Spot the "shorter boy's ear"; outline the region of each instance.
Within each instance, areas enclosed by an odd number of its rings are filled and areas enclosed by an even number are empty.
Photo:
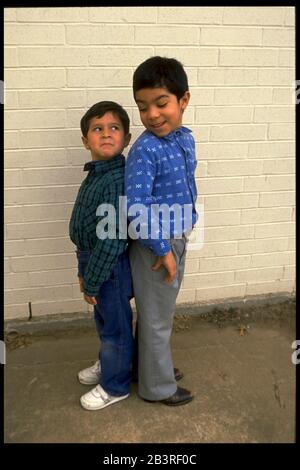
[[[89,150],[90,148],[88,144],[88,139],[85,137],[83,136],[81,137],[84,147]]]
[[[128,146],[130,142],[132,134],[131,136],[131,133],[129,133],[125,136],[124,143],[124,148]]]

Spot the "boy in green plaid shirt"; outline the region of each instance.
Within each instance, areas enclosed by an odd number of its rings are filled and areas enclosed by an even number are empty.
[[[132,282],[127,248],[128,242],[122,231],[119,215],[119,197],[124,194],[124,181],[125,159],[122,153],[125,147],[129,144],[131,136],[129,132],[129,118],[126,112],[119,104],[109,101],[103,101],[92,106],[81,119],[82,142],[91,153],[92,160],[85,164],[84,169],[88,173],[80,187],[72,213],[69,227],[70,237],[77,249],[79,284],[85,300],[94,307],[95,324],[101,341],[101,348],[98,361],[92,366],[79,372],[78,376],[80,383],[97,386],[80,398],[81,404],[87,410],[98,410],[128,397],[131,378],[131,372],[134,344],[132,329],[132,313],[130,302],[132,295]],[[114,236],[99,237],[99,223],[104,220],[98,208],[103,204],[115,209]]]

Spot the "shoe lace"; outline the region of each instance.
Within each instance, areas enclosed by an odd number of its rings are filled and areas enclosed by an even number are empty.
[[[100,362],[99,360],[91,367],[92,371],[98,373],[96,372],[100,372]]]

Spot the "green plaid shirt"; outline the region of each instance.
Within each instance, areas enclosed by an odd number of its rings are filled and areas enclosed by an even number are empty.
[[[85,164],[84,171],[89,171],[88,175],[81,184],[73,209],[69,225],[69,232],[70,238],[79,250],[86,251],[91,250],[92,253],[84,275],[84,290],[87,295],[92,296],[96,296],[102,283],[108,279],[117,261],[119,255],[126,250],[127,243],[127,239],[119,239],[119,222],[118,218],[119,210],[119,196],[124,195],[124,179],[125,159],[123,155],[119,155],[108,161],[92,161]],[[103,216],[96,216],[96,211],[99,205],[105,203],[113,205],[116,211],[116,239],[98,239],[96,232],[96,226]]]

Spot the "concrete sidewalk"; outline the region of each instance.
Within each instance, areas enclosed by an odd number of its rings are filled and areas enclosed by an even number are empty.
[[[291,360],[292,350],[291,345],[295,338],[295,307],[293,302],[287,307],[261,306],[259,315],[238,314],[232,309],[224,312],[215,310],[205,315],[179,316],[176,321],[172,339],[174,364],[184,372],[184,377],[179,384],[195,392],[195,399],[189,404],[175,408],[145,402],[137,396],[137,385],[133,383],[130,398],[99,411],[89,412],[81,408],[78,398],[90,388],[78,383],[77,372],[93,363],[97,356],[98,340],[93,327],[49,329],[42,335],[34,334],[23,338],[14,350],[7,347],[5,371],[5,443],[12,443],[292,443],[295,439],[295,377],[296,369]]]

